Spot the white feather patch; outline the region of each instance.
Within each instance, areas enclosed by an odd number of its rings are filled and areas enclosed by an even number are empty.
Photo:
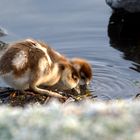
[[[17,53],[16,54],[14,57],[13,61],[12,59],[12,64],[18,69],[24,68],[22,67],[26,64],[28,60],[27,61],[27,56],[23,50],[22,50]]]
[[[2,76],[1,78],[5,81],[4,82],[13,88],[17,89],[24,90],[29,88],[29,80],[30,72],[28,69],[22,76],[18,77],[18,78],[14,76],[13,72],[10,72],[3,75]]]

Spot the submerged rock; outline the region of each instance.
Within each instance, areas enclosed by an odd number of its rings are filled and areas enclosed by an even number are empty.
[[[106,3],[113,9],[123,9],[129,12],[140,12],[140,0],[106,0]]]

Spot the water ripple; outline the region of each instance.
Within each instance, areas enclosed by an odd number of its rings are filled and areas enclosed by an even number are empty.
[[[98,98],[106,100],[113,99],[128,98],[132,97],[136,95],[140,89],[139,88],[130,77],[119,69],[117,69],[114,67],[109,67],[105,64],[98,62],[93,62],[94,64],[94,73],[93,80],[91,84],[90,90],[95,94],[99,97]]]

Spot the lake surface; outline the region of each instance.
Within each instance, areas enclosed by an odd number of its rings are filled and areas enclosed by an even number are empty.
[[[122,45],[120,41],[117,33],[121,26],[117,24],[114,29],[113,25],[114,21],[111,17],[112,15],[112,11],[106,4],[104,0],[73,0],[69,1],[63,0],[48,0],[44,1],[32,0],[21,0],[23,1],[16,0],[12,1],[6,0],[0,0],[0,26],[6,29],[9,35],[0,38],[1,41],[8,42],[14,41],[30,37],[37,39],[43,40],[47,42],[54,48],[61,53],[65,55],[70,58],[75,57],[81,57],[86,59],[92,64],[93,72],[93,79],[90,86],[90,89],[93,94],[97,95],[99,99],[107,100],[110,99],[118,99],[122,98],[125,99],[133,97],[138,93],[140,93],[140,75],[139,71],[140,65],[140,58],[136,62],[131,56],[129,57],[121,47]],[[135,45],[130,43],[129,46],[130,47]],[[132,52],[134,58],[136,53]],[[132,50],[138,52],[138,49]],[[114,36],[115,32],[118,36]],[[122,18],[118,20],[123,21]],[[127,45],[125,44],[125,45],[127,49]]]

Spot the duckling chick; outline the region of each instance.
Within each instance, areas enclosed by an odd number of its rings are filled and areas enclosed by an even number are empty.
[[[66,98],[61,95],[55,92],[50,91],[46,89],[43,89],[38,86],[42,85],[53,86],[56,84],[60,84],[63,89],[71,89],[76,88],[77,90],[77,86],[79,82],[79,75],[76,69],[68,62],[61,59],[56,58],[56,56],[57,52],[55,51],[46,44],[42,42],[31,39],[27,39],[10,45],[9,46],[5,53],[4,53],[0,59],[0,74],[3,79],[7,84],[16,89],[24,91],[24,90],[29,89],[30,89],[40,94],[46,94],[46,95],[55,97],[60,98]]]
[[[78,72],[80,76],[80,79],[79,84],[82,85],[88,85],[92,79],[92,70],[91,66],[88,62],[87,60],[80,58],[75,58],[70,60],[71,63],[75,68]]]
[[[92,70],[91,66],[88,62],[88,61],[82,58],[77,58],[69,59],[65,57],[57,52],[56,54],[55,52],[55,58],[66,62],[70,62],[75,68],[79,74],[80,78],[79,83],[79,85],[85,85],[85,86],[89,84],[92,79]]]
[[[66,62],[70,62],[72,64],[79,74],[80,78],[79,83],[81,85],[88,85],[92,79],[92,68],[90,64],[89,65],[88,61],[82,58],[77,58],[69,59],[65,57],[66,56],[60,54],[60,53],[53,51],[55,54],[55,59],[58,60],[64,61]]]

